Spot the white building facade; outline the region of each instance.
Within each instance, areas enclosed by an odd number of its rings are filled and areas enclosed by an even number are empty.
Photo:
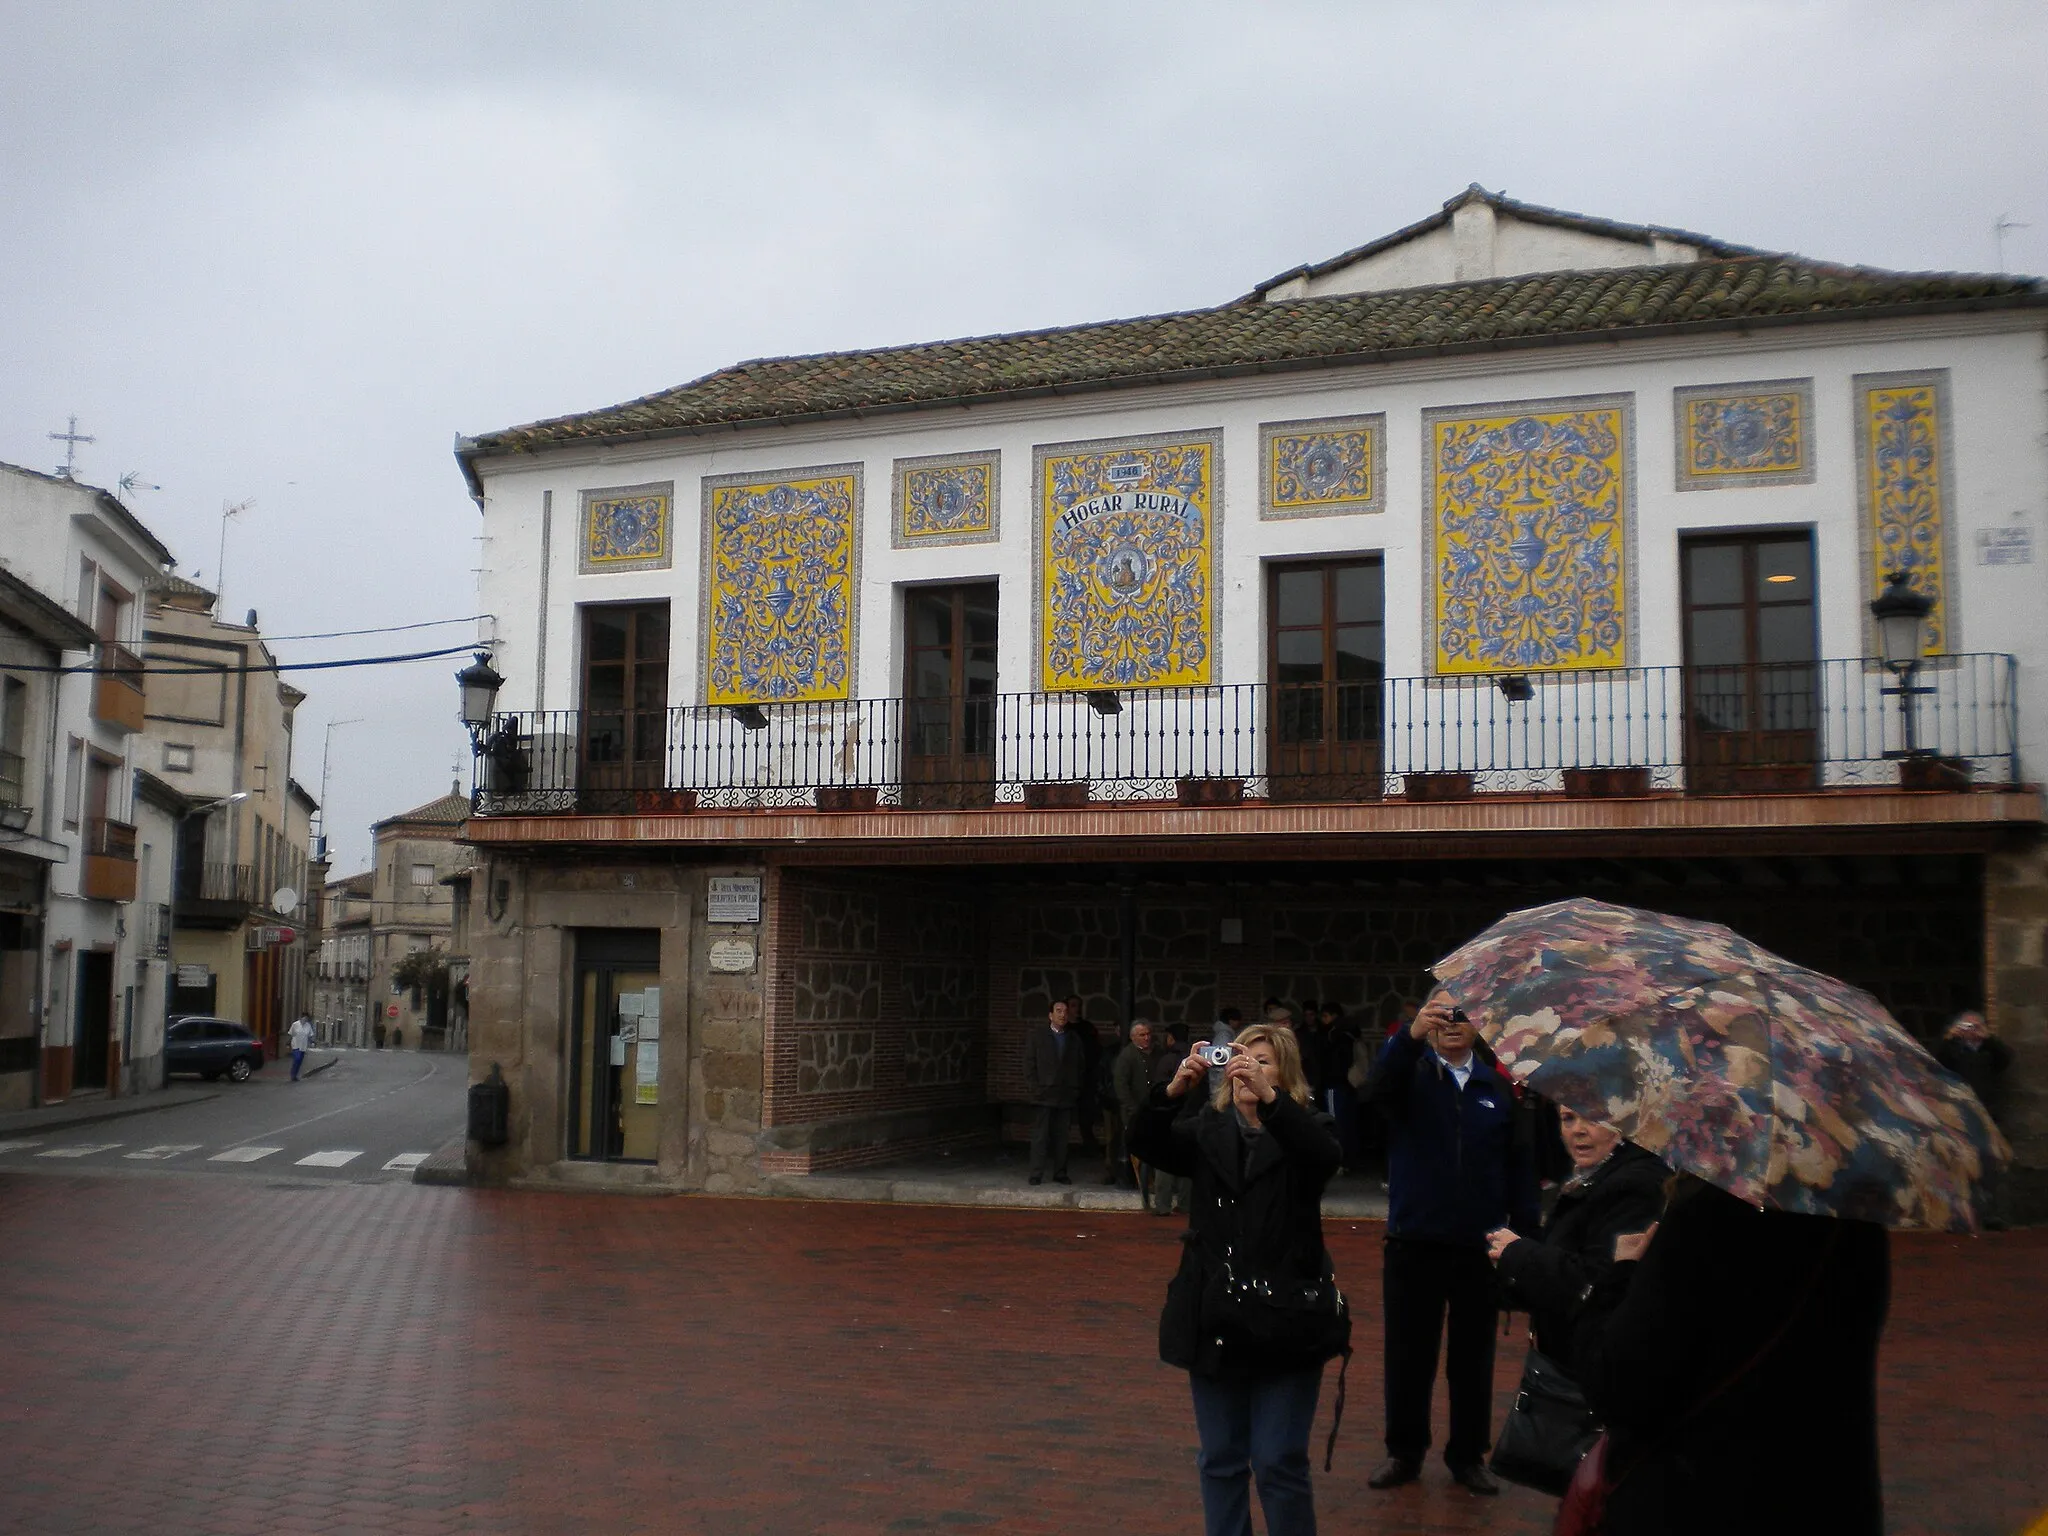
[[[144,725],[144,677],[140,658],[141,598],[147,584],[173,562],[169,551],[111,494],[64,478],[0,465],[0,541],[9,574],[64,608],[92,633],[89,645],[65,645],[57,671],[41,738],[30,738],[34,766],[23,774],[23,793],[34,795],[27,835],[62,854],[50,861],[40,930],[35,1098],[54,1103],[84,1091],[130,1091],[159,1077],[166,964],[156,955],[147,892],[167,885],[171,849],[163,840],[169,822],[148,811],[149,837],[138,828],[135,744]]]
[[[522,1175],[583,1160],[641,1164],[636,1176],[723,1188],[990,1132],[1018,1097],[1011,1040],[1065,986],[1101,1017],[1251,1004],[1282,986],[1382,1013],[1417,987],[1430,957],[1516,901],[1456,897],[1459,878],[1537,898],[1532,862],[1566,870],[1572,890],[1714,914],[1869,986],[1923,1033],[1961,1006],[1988,1005],[2024,1054],[2048,1055],[2041,924],[2022,893],[2044,881],[2035,775],[2048,750],[2043,522],[2048,473],[2048,295],[2031,279],[1912,276],[1843,268],[1527,206],[1473,189],[1428,220],[1210,311],[1035,334],[741,365],[644,401],[466,441],[459,454],[482,511],[501,719],[480,769],[471,1056],[521,1063],[522,1141],[483,1169]],[[1255,889],[1337,880],[1324,911],[1369,924],[1396,865],[1440,884],[1441,920],[1399,957],[1316,947],[1314,911],[1266,923]],[[591,978],[628,972],[665,999],[652,1094],[545,1044],[621,1034]],[[1882,664],[1869,608],[1894,571],[1929,604],[1910,696]],[[1031,896],[1086,867],[1081,905],[1111,892],[1097,950]],[[2014,1131],[2035,1166],[2048,1165],[2048,1061],[2016,1093]],[[714,879],[760,882],[761,928],[707,920]],[[953,934],[937,916],[892,939],[889,920],[925,899],[991,925]],[[1918,981],[1884,953],[1887,917],[1939,958]],[[584,964],[564,932],[659,933]],[[919,1001],[914,950],[945,950],[943,1003]],[[1835,899],[1869,912],[1823,937],[1796,910]],[[873,911],[880,926],[848,949],[834,913]]]

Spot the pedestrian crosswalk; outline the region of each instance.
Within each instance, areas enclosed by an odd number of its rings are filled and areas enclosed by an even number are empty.
[[[210,1152],[202,1143],[157,1143],[135,1146],[117,1141],[84,1141],[52,1145],[52,1137],[0,1139],[0,1164],[36,1158],[75,1163],[96,1159],[105,1162],[120,1160],[166,1164],[185,1163],[253,1164],[287,1152],[284,1146],[238,1144]],[[315,1149],[294,1159],[292,1166],[315,1170],[344,1170],[367,1155],[364,1148]],[[409,1173],[428,1159],[428,1152],[401,1152],[378,1165],[379,1173]]]

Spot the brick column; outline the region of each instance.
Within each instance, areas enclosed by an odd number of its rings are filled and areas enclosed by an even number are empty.
[[[2024,1221],[2048,1221],[2048,843],[2037,838],[2026,848],[1987,856],[1985,867],[1986,1013],[1993,1028],[2015,1051],[2007,1086],[2004,1129],[2015,1150],[2012,1192],[2014,1217]]]

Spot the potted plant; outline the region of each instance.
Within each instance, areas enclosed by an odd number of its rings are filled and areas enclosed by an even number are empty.
[[[822,811],[841,812],[858,812],[875,811],[878,803],[878,790],[876,786],[834,785],[819,787],[816,792],[817,808]]]
[[[1604,798],[1644,796],[1651,790],[1650,769],[1645,766],[1610,766],[1590,768],[1567,768],[1563,770],[1563,787],[1566,794],[1575,798]]]
[[[1404,793],[1409,800],[1420,802],[1447,802],[1470,800],[1474,792],[1474,775],[1468,771],[1430,771],[1404,773]]]
[[[1027,809],[1065,809],[1086,807],[1090,802],[1089,784],[1085,781],[1038,781],[1026,783],[1023,788],[1024,803]]]
[[[1221,806],[1242,804],[1244,797],[1244,779],[1235,777],[1182,777],[1177,780],[1177,801],[1184,806]]]

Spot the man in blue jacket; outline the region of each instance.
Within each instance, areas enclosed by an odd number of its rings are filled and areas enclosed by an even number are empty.
[[[1447,1376],[1451,1419],[1444,1459],[1455,1481],[1475,1494],[1497,1494],[1498,1486],[1482,1462],[1489,1447],[1497,1297],[1485,1234],[1503,1224],[1534,1237],[1541,1221],[1535,1179],[1515,1137],[1513,1096],[1505,1077],[1475,1052],[1476,1032],[1463,1013],[1438,993],[1382,1048],[1370,1095],[1390,1122],[1389,1216],[1384,1253],[1384,1376],[1387,1459],[1369,1476],[1368,1486],[1385,1490],[1416,1479],[1431,1442],[1430,1412],[1439,1348],[1448,1310]]]

